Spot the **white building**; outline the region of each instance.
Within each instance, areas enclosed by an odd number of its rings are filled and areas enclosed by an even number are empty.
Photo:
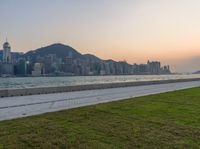
[[[6,41],[3,45],[3,63],[10,64],[8,63],[12,63],[11,54],[11,49],[10,44]]]
[[[32,76],[41,76],[42,74],[42,64],[38,63],[35,63],[34,68],[34,70],[32,72]]]
[[[1,65],[1,74],[7,76],[12,76],[14,72],[14,67],[12,63],[11,52],[11,48],[10,44],[6,41],[3,45],[3,63]]]

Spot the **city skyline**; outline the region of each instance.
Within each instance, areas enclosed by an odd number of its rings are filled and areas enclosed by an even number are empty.
[[[185,0],[177,0],[165,2],[161,2],[157,0],[147,1],[128,0],[124,1],[116,0],[105,1],[89,0],[84,1],[60,0],[62,1],[45,0],[41,1],[37,0],[28,2],[24,0],[18,1],[2,0],[0,3],[0,19],[4,20],[0,27],[0,42],[4,43],[6,36],[12,45],[12,50],[25,52],[54,43],[63,43],[74,47],[84,54],[89,53],[94,54],[103,59],[112,59],[118,61],[125,60],[131,63],[145,63],[148,59],[161,61],[165,64],[169,64],[174,72],[192,72],[200,69],[200,44],[198,40],[200,36],[199,21],[200,12],[199,8],[200,2],[196,0],[189,1]]]
[[[12,52],[10,43],[6,39],[6,41],[3,45],[3,49],[0,53],[0,76],[4,77],[7,76],[67,76],[83,76],[106,75],[152,75],[171,74],[170,67],[169,65],[161,65],[161,62],[157,61],[149,61],[145,64],[129,64],[125,61],[121,61],[117,62],[112,60],[103,60],[91,54],[81,54],[75,49],[69,46],[62,44],[54,44],[44,47],[25,53]]]

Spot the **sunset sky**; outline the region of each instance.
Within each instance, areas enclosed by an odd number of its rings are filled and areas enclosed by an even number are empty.
[[[54,43],[62,43],[73,47],[82,53],[91,53],[103,59],[125,60],[130,63],[144,63],[148,60],[158,60],[165,64],[170,64],[174,72],[184,72],[200,70],[200,0],[0,0],[0,42],[2,45],[7,36],[13,51],[21,51],[25,52],[31,50]]]

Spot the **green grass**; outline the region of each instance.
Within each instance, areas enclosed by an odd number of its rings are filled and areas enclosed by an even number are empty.
[[[47,149],[66,148],[103,148],[101,149],[110,148],[116,149],[119,148],[170,148],[200,148],[200,87],[191,89],[141,97],[121,101],[74,109],[25,118],[0,122],[0,148],[21,148],[43,148]]]

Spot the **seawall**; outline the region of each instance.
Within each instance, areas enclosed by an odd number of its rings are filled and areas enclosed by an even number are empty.
[[[184,82],[199,81],[200,81],[200,78],[194,78],[190,79],[181,79],[165,80],[147,81],[129,82],[110,83],[102,84],[92,84],[86,85],[68,86],[50,87],[35,88],[17,89],[12,89],[0,90],[0,98],[6,97],[19,96],[33,95],[44,94],[56,93],[67,92],[77,91],[90,90],[100,89],[115,88],[123,87],[138,86],[146,85],[161,84]]]

